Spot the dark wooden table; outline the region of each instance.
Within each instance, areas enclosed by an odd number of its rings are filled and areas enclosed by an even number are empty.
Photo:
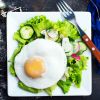
[[[8,97],[7,92],[7,59],[6,61],[7,54],[6,43],[7,45],[6,40],[6,19],[1,17],[0,15],[0,28],[2,32],[0,43],[0,100],[36,100],[34,99],[43,100],[41,99],[46,100],[51,100],[49,99],[55,100],[57,99],[70,100],[68,99],[73,100],[100,100],[100,75],[99,75],[96,73],[97,69],[97,67],[95,63],[95,61],[93,58],[92,63],[92,68],[93,66],[92,71],[93,74],[92,79],[92,84],[93,82],[92,86],[93,90],[92,88],[92,94],[91,96],[87,96],[71,97],[39,97],[37,98],[33,97],[23,98],[25,97],[16,98]],[[11,7],[16,7],[14,6],[18,7],[21,6],[23,11],[58,11],[56,6],[56,2],[58,2],[58,0],[4,0],[8,8]],[[87,9],[88,0],[64,0],[67,1],[69,5],[74,9],[72,10],[79,11],[86,11]]]

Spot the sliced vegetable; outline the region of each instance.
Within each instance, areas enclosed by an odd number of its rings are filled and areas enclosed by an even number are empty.
[[[80,47],[79,42],[74,42],[73,44],[72,42],[73,48],[73,53],[75,54],[79,52],[80,51]]]
[[[62,46],[67,56],[71,56],[73,52],[73,47],[71,43],[70,43],[68,38],[63,38],[62,41]]]
[[[29,92],[34,93],[39,93],[41,91],[38,89],[32,88],[27,86],[23,83],[20,81],[18,83],[19,88],[20,88]]]
[[[87,50],[87,46],[82,42],[81,41],[79,42],[80,48],[80,49],[78,53],[76,54],[80,55],[85,51]]]
[[[60,35],[57,40],[54,42],[60,43],[58,44],[62,44],[62,38],[61,40]]]
[[[44,37],[47,32],[46,30],[42,30],[41,33],[42,35],[43,33]]]
[[[80,60],[80,56],[79,56],[76,54],[74,54],[70,55],[78,61]]]
[[[58,31],[57,31],[53,29],[49,29],[48,31],[47,29],[47,34],[50,39],[56,41],[58,39],[59,35],[58,36]]]
[[[72,51],[64,53],[67,55],[65,56],[69,56],[68,57],[72,55],[74,53]]]
[[[27,26],[23,26],[20,30],[21,37],[24,39],[30,39],[32,36],[34,32],[32,28],[33,27]]]
[[[56,41],[58,40],[59,36],[57,31],[53,29],[50,29],[46,31],[45,35],[45,39]]]

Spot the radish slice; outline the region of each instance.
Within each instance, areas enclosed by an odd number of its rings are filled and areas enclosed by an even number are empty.
[[[80,56],[79,56],[76,54],[74,54],[70,55],[78,61],[80,60]]]

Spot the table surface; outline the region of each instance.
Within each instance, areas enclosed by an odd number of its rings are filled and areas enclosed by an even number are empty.
[[[67,97],[33,97],[23,98],[25,97],[16,98],[8,97],[7,92],[7,76],[6,78],[7,74],[7,51],[6,47],[7,49],[6,43],[7,45],[6,40],[6,18],[3,18],[1,15],[0,17],[0,31],[1,29],[0,36],[0,100],[33,100],[37,99],[40,100],[45,99],[43,100],[48,100],[53,99],[51,100],[62,99],[79,100],[86,100],[90,99],[93,100],[97,99],[95,100],[100,100],[100,74],[99,76],[96,72],[98,68],[97,67],[95,63],[95,59],[92,60],[92,69],[93,73],[92,78],[92,95],[90,96],[85,96],[69,97],[71,96]],[[56,3],[60,0],[4,0],[4,1],[6,4],[8,8],[19,7],[21,6],[23,11],[58,11],[56,5]],[[73,10],[78,11],[86,11],[87,9],[87,5],[89,1],[90,0],[65,0],[72,8]]]

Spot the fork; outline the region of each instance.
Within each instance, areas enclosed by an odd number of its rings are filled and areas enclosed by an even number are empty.
[[[58,9],[63,16],[63,17],[76,26],[84,43],[86,44],[91,51],[92,53],[98,61],[100,64],[100,52],[99,51],[90,39],[87,35],[86,33],[85,35],[85,33],[80,27],[77,23],[76,18],[74,12],[71,8],[64,0],[61,0],[56,4]]]

